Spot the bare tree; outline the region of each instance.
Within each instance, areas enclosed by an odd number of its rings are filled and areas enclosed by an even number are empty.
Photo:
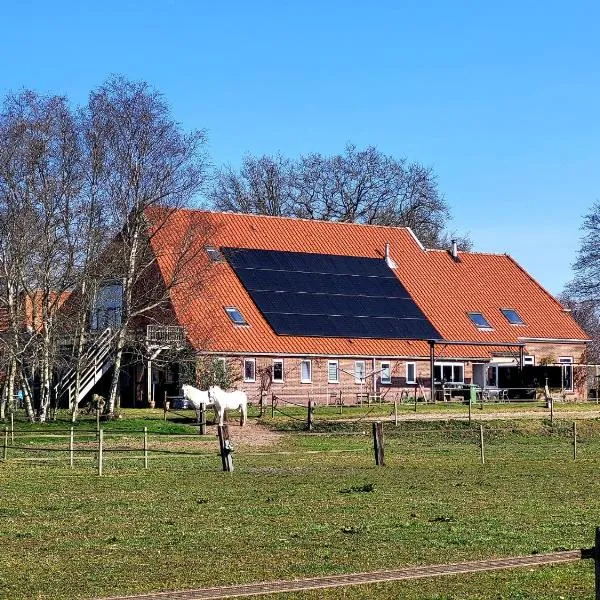
[[[76,262],[77,233],[74,217],[82,179],[78,130],[72,113],[65,98],[56,96],[43,97],[29,90],[7,97],[2,115],[2,159],[0,163],[0,179],[3,192],[6,237],[3,250],[5,265],[6,293],[5,300],[11,319],[12,340],[11,355],[23,371],[21,329],[26,321],[30,328],[29,349],[35,349],[34,355],[29,357],[28,366],[31,371],[27,377],[22,371],[20,378],[26,394],[28,412],[32,413],[29,383],[33,378],[39,382],[39,419],[45,421],[51,404],[54,367],[57,351],[56,314],[68,290],[72,288],[76,280]],[[19,322],[19,306],[24,306],[25,319]],[[9,371],[11,379],[16,367],[11,364]],[[9,381],[9,393],[14,381]]]
[[[447,247],[449,234],[445,229],[450,215],[448,206],[439,191],[436,177],[432,170],[416,163],[383,154],[373,146],[361,150],[349,144],[342,155],[329,156],[313,153],[292,161],[281,156],[245,157],[239,173],[230,168],[218,171],[209,197],[217,209],[250,213],[396,226],[410,226],[424,244],[431,247]],[[467,237],[461,236],[461,247],[471,247]]]
[[[88,107],[89,135],[96,140],[106,176],[103,181],[106,212],[112,229],[120,231],[117,239],[110,249],[110,275],[122,281],[122,301],[121,322],[116,331],[114,368],[107,406],[108,413],[112,415],[118,406],[119,377],[123,354],[132,328],[141,317],[156,313],[169,299],[164,290],[176,286],[183,271],[175,267],[170,281],[147,285],[155,275],[156,257],[150,246],[154,237],[174,218],[175,210],[192,202],[203,185],[206,159],[202,151],[205,139],[204,132],[196,131],[186,134],[172,118],[167,105],[158,93],[143,82],[133,82],[120,77],[113,77],[91,94]],[[197,251],[197,247],[185,243],[178,250],[179,256],[177,261]],[[161,209],[154,212],[152,223],[147,218],[151,208]]]

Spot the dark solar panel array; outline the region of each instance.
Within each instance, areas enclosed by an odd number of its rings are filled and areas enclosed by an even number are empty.
[[[437,339],[441,337],[416,304],[383,259],[249,249],[221,248],[223,253],[254,302],[277,335],[387,339]]]

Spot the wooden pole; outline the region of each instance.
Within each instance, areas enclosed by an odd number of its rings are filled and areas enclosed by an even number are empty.
[[[222,465],[223,472],[231,472],[234,470],[232,458],[231,454],[233,450],[231,446],[229,435],[228,425],[217,425]]]
[[[341,416],[343,413],[343,398],[340,390],[339,408],[340,414]]]
[[[200,407],[199,416],[200,414],[199,431],[200,435],[206,435],[206,405],[201,403]]]
[[[275,400],[274,394],[272,394],[271,403],[271,418],[274,418]]]
[[[484,440],[484,431],[483,424],[480,424],[480,453],[481,463],[485,465],[485,459]]]
[[[383,425],[381,422],[373,422],[373,438],[374,448],[375,462],[377,466],[385,466],[384,457],[384,448]]]
[[[572,426],[573,446],[573,459],[575,460],[577,457],[577,425],[575,421],[574,421]]]
[[[6,461],[7,457],[8,437],[8,429],[9,428],[5,427],[5,432],[3,446],[3,461]]]
[[[143,452],[144,450],[144,468],[148,470],[148,432],[147,427],[144,427]]]
[[[103,476],[103,436],[104,432],[100,428],[98,438],[98,476]]]
[[[307,427],[308,431],[312,431],[313,429],[313,413],[314,407],[313,402],[312,402],[309,397],[307,404]]]
[[[553,410],[554,402],[552,397],[549,398],[550,410],[550,416],[551,424],[553,427]]]
[[[163,417],[166,422],[167,416],[167,393],[166,389],[164,393],[163,410]]]
[[[472,417],[472,396],[470,392],[469,394],[468,414],[468,419],[469,425],[471,425]]]
[[[396,428],[398,425],[398,410],[397,399],[395,399],[394,402],[394,421]]]
[[[99,437],[100,427],[100,412],[99,408],[96,408],[96,429],[97,437]]]
[[[594,561],[595,565],[595,599],[600,600],[600,527],[597,527],[595,533]]]
[[[11,443],[14,444],[14,414],[11,409],[11,415],[10,413],[11,419]]]
[[[69,450],[69,458],[70,468],[74,468],[74,429],[72,426],[70,429]]]

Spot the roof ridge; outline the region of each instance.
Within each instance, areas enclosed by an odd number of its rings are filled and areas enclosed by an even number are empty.
[[[345,221],[341,221],[318,219],[312,219],[304,217],[298,217],[283,215],[272,215],[252,213],[247,213],[239,211],[215,211],[207,209],[196,209],[187,207],[178,209],[174,212],[184,211],[202,213],[207,213],[217,215],[231,215],[247,217],[252,217],[272,219],[282,219],[296,221],[300,221],[312,223],[325,223],[339,225],[356,226],[360,226],[372,228],[393,229],[399,229],[408,230],[414,234],[409,226],[403,226],[385,225]]]

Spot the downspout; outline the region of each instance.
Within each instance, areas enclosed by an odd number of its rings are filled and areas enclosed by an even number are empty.
[[[430,350],[430,389],[431,403],[435,402],[435,394],[434,373],[435,348],[435,340],[429,340]]]
[[[377,386],[377,381],[376,364],[376,360],[374,356],[372,358],[372,367],[373,387],[373,394],[375,397],[378,393]]]

